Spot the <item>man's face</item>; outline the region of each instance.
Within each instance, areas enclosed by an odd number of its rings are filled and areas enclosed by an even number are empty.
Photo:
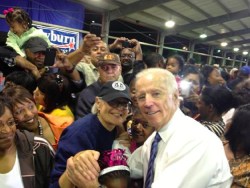
[[[29,61],[35,65],[38,69],[39,70],[43,68],[44,68],[44,67],[45,51],[36,52],[34,53],[30,51],[32,50],[28,49],[25,49],[26,56]]]
[[[161,78],[161,75],[155,75],[151,73],[143,77],[137,79],[135,87],[136,89],[136,95],[139,108],[142,114],[146,119],[149,123],[149,125],[153,126],[156,130],[160,130],[163,126],[169,122],[178,107],[178,97],[177,90],[175,94],[170,94],[168,93],[166,85]]]
[[[121,74],[121,66],[118,64],[104,64],[99,66],[98,65],[98,70],[100,75],[99,76],[100,81],[103,83],[105,83],[109,81],[114,81],[118,80],[118,79]]]
[[[90,48],[90,56],[93,64],[96,65],[97,65],[98,59],[101,55],[108,52],[108,48],[106,44],[107,43],[105,43],[101,41],[100,43]]]
[[[135,53],[128,48],[126,48],[122,50],[120,57],[122,66],[125,70],[129,70],[132,69],[134,61],[135,61]]]

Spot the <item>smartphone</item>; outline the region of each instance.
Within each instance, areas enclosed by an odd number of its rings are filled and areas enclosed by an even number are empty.
[[[124,48],[130,48],[131,46],[129,42],[127,41],[123,41],[122,46]]]
[[[190,95],[190,94],[192,87],[192,82],[186,81],[187,80],[182,80],[180,83],[180,95],[185,98],[185,97],[189,97]]]
[[[91,23],[90,26],[90,33],[93,34],[94,34],[99,37],[101,36],[102,29],[102,25],[98,23]]]
[[[44,65],[50,67],[48,66],[53,66],[55,62],[55,60],[57,49],[55,48],[50,47],[46,49],[45,56]]]

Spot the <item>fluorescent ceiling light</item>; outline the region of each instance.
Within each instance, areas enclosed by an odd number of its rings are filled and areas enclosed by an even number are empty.
[[[175,26],[175,22],[172,20],[168,20],[170,21],[165,22],[165,26],[169,28],[171,28]]]
[[[240,49],[236,47],[232,50],[235,52],[238,52],[239,50]]]
[[[242,53],[243,55],[247,55],[249,53],[247,51],[243,51]]]
[[[229,44],[226,42],[222,42],[221,45],[223,47],[227,46]]]
[[[206,38],[208,36],[204,33],[199,36],[201,38]]]

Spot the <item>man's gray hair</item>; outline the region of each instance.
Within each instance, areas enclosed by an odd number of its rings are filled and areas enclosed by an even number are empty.
[[[172,73],[165,69],[159,68],[147,68],[149,69],[145,69],[137,74],[135,82],[137,82],[140,78],[145,77],[148,75],[153,75],[154,77],[158,77],[158,80],[163,83],[165,83],[167,92],[170,94],[174,94],[178,89],[178,86],[175,77]]]

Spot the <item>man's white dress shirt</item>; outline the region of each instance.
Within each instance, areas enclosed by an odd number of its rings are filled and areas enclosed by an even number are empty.
[[[191,118],[185,115],[178,109],[175,113],[170,121],[164,127],[159,130],[159,134],[162,139],[158,145],[158,152],[155,161],[155,171],[154,181],[151,188],[204,188],[208,187],[217,188],[229,188],[232,182],[232,177],[227,159],[226,158],[221,140],[213,133],[207,129],[198,122]],[[128,161],[131,171],[131,177],[136,178],[140,178],[144,177],[144,184],[147,171],[150,154],[151,145],[156,133],[155,131],[146,141],[143,146],[139,148],[130,156]]]

